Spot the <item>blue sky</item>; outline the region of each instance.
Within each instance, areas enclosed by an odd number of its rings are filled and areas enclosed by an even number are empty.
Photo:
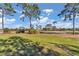
[[[57,28],[72,28],[72,21],[69,21],[63,22],[63,17],[61,17],[61,18],[57,16],[60,12],[60,11],[64,9],[64,4],[62,3],[40,3],[37,5],[39,5],[41,12],[40,16],[40,20],[38,22],[34,19],[33,18],[32,23],[35,27],[37,23],[38,24],[43,26],[41,27],[43,27],[47,24],[51,23],[53,27],[53,24],[54,26],[53,21],[57,21],[57,24],[55,24]],[[24,16],[21,14],[21,9],[22,11],[21,6],[17,7],[16,8],[16,4],[13,4],[13,6],[16,10],[18,12],[13,15],[15,16],[9,16],[5,15],[4,19],[5,23],[4,21],[5,25],[5,28],[8,28],[6,27],[11,28],[15,28],[23,26],[24,27],[29,28],[29,19],[27,16],[24,21],[24,22],[20,20],[20,17]],[[79,17],[76,17],[76,22],[75,20],[76,24],[76,28],[79,28],[79,23],[78,25],[79,21],[79,19],[78,21]],[[1,22],[2,22],[0,17],[0,29],[1,27]],[[0,14],[1,14],[1,13],[0,12]]]

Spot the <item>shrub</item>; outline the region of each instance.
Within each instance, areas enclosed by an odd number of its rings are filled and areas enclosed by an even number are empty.
[[[24,27],[20,27],[16,29],[16,33],[24,33],[25,32],[25,28]]]
[[[10,29],[6,28],[4,28],[4,33],[10,33]]]
[[[36,30],[34,29],[29,29],[29,34],[35,34],[36,32]]]
[[[29,34],[35,34],[40,32],[36,29],[29,29],[29,33],[28,31]]]

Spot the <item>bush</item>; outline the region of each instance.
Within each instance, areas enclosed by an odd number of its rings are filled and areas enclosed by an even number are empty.
[[[16,29],[16,33],[24,33],[25,32],[25,28],[23,27],[18,27],[20,28]]]
[[[4,33],[10,33],[10,29],[6,28],[4,28]]]
[[[39,32],[35,29],[29,29],[29,33],[28,31],[29,34],[35,34]]]

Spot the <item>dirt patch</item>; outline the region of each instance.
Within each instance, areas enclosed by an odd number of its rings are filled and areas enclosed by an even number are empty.
[[[79,35],[75,35],[69,34],[60,34],[59,36],[68,38],[79,39]]]

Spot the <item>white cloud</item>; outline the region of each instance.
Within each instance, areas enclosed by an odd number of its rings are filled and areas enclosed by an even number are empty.
[[[2,10],[0,8],[0,17],[2,14]]]
[[[46,24],[52,24],[53,27],[53,24],[54,26],[53,21],[55,21],[55,19],[51,19],[48,17],[40,16],[40,20],[38,22],[36,21],[32,21],[32,23],[35,27],[36,24],[42,25],[42,27],[45,27]],[[55,24],[57,28],[73,28],[73,26],[72,21],[64,21],[66,22],[62,21],[62,19]],[[78,21],[75,25],[76,28],[79,28],[79,24]]]
[[[2,24],[2,18],[0,18],[0,24]],[[5,22],[5,17],[3,18],[4,20]]]
[[[22,13],[22,11],[16,10],[14,10],[18,13]]]
[[[49,16],[53,11],[53,9],[44,9],[43,12],[44,12]]]
[[[17,20],[13,18],[11,18],[13,19],[5,18],[4,16],[4,24],[11,24],[15,22]],[[2,18],[0,18],[0,24],[2,24]]]
[[[41,16],[40,20],[37,21],[41,24],[48,22],[46,21],[48,21],[48,17],[43,17]],[[36,20],[31,22],[33,23],[31,24],[38,24]]]
[[[18,28],[22,26],[22,24],[19,24],[15,25],[15,28]]]
[[[45,27],[45,25],[51,23],[49,24],[53,24],[53,21],[56,21],[52,19],[47,18],[49,17],[40,16],[40,21],[39,19],[37,23],[36,19],[35,21],[32,21],[32,23],[34,26],[38,24],[41,25],[43,26],[41,27]]]
[[[21,18],[25,16],[23,13],[22,16],[21,14],[19,18]]]
[[[77,28],[79,28],[79,23],[76,23],[75,26]]]
[[[56,26],[59,28],[59,27],[62,28],[73,28],[73,22],[72,24],[73,19],[73,15],[72,18],[72,20],[71,21],[67,19],[65,22],[61,22],[65,19],[64,18],[63,16],[60,20],[60,22],[58,22]],[[77,17],[78,13],[75,18],[75,28],[79,28],[79,19],[78,21],[79,17],[78,15]]]
[[[25,25],[21,23],[19,24],[15,24],[12,26],[13,28],[17,28],[22,27],[29,28],[29,25]],[[13,27],[13,26],[14,26],[15,27]]]
[[[59,22],[56,24],[57,28],[73,28],[73,23],[71,22]],[[79,28],[79,23],[77,21],[75,24],[75,28]]]
[[[15,22],[17,20],[13,19],[6,19],[7,22]]]
[[[16,20],[14,19],[9,19],[4,17],[4,23],[5,25],[3,26],[10,28],[10,24],[11,25],[13,26],[11,28],[16,26],[12,25],[13,24],[14,24]],[[2,22],[2,18],[0,18],[0,28],[2,28],[2,24],[1,26]]]
[[[0,13],[0,17],[2,15],[1,11]]]
[[[2,18],[0,18],[0,25],[2,22]]]
[[[59,22],[56,24],[57,28],[72,28],[72,23],[70,22],[60,22],[62,21]]]
[[[0,12],[2,12],[2,9],[0,9]]]
[[[77,13],[75,19],[79,18],[79,15],[78,17],[79,13],[78,15]],[[66,18],[62,17],[61,20],[64,20]],[[73,19],[73,15],[71,15],[71,19]]]

